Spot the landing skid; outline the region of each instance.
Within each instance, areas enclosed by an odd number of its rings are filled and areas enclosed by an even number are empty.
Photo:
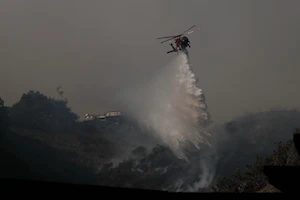
[[[173,50],[170,51],[168,51],[167,54],[174,52],[177,52]]]
[[[175,48],[171,42],[170,45],[171,46],[173,50],[167,52],[167,54],[174,52],[177,52],[178,54],[178,50],[176,49]]]

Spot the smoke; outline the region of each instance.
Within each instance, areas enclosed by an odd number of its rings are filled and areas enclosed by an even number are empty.
[[[157,139],[159,143],[168,146],[179,159],[184,159],[189,162],[195,164],[191,159],[190,152],[198,152],[196,170],[198,173],[202,171],[199,182],[194,183],[189,189],[190,191],[196,188],[205,187],[211,183],[215,168],[213,159],[202,159],[200,154],[211,145],[209,141],[210,135],[206,129],[210,122],[210,116],[208,112],[204,94],[198,84],[197,79],[191,68],[187,54],[181,52],[166,66],[160,70],[157,74],[148,84],[127,90],[119,96],[119,105],[122,104],[123,111],[132,117],[149,130],[153,137]],[[207,166],[211,168],[208,170]]]
[[[209,134],[205,128],[210,122],[210,118],[202,89],[198,86],[196,77],[191,68],[187,54],[183,53],[179,53],[177,57],[173,60],[164,68],[146,85],[139,88],[132,89],[131,91],[127,90],[121,97],[124,108],[129,115],[134,117],[142,124],[152,130],[154,136],[161,142],[166,145],[180,158],[186,159],[185,151],[190,148],[195,148],[200,149],[202,144],[209,144],[208,140]]]
[[[200,167],[202,170],[201,174],[198,175],[198,181],[195,181],[193,184],[189,185],[186,191],[187,192],[195,192],[200,190],[200,189],[209,187],[210,185],[214,180],[216,172],[215,166],[217,163],[216,164],[217,159],[216,159],[212,156],[209,160],[205,160],[201,159],[200,162]]]
[[[198,192],[202,189],[208,188],[214,180],[216,173],[215,167],[216,163],[211,159],[209,161],[202,158],[203,159],[198,160],[198,171],[197,169],[193,169],[190,171],[194,171],[193,175],[195,175],[196,179],[191,182],[192,181],[187,180],[191,178],[192,177],[184,177],[179,179],[174,185],[172,189],[177,192]],[[199,172],[199,167],[201,170],[200,174]],[[189,183],[191,184],[186,184]]]

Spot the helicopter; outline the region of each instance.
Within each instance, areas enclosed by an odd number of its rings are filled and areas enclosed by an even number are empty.
[[[167,39],[161,42],[162,43],[169,41],[169,43],[172,48],[172,50],[168,51],[167,54],[174,52],[178,52],[177,53],[180,51],[187,52],[187,47],[191,48],[190,42],[187,36],[185,36],[194,32],[195,31],[191,29],[193,29],[197,26],[195,25],[194,25],[182,33],[178,35],[172,36],[168,36],[156,38],[157,39]],[[174,42],[176,46],[170,41],[174,40]],[[196,29],[199,30],[201,29]]]

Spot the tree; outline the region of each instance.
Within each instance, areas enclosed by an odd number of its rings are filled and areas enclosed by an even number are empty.
[[[0,133],[3,133],[7,131],[9,127],[9,121],[8,112],[8,108],[4,106],[4,101],[0,96]]]
[[[4,102],[0,96],[0,108],[4,106]]]
[[[10,112],[10,118],[14,126],[25,128],[33,129],[37,129],[45,131],[63,131],[70,130],[75,123],[78,118],[76,114],[72,113],[71,109],[68,107],[66,102],[61,100],[56,100],[52,98],[49,98],[37,91],[30,91],[26,94],[23,94],[19,102],[13,105]]]

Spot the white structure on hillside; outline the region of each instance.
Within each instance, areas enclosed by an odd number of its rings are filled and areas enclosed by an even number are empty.
[[[118,120],[120,116],[121,118],[122,114],[120,111],[110,111],[105,113],[103,114],[105,115],[91,115],[87,113],[85,116],[85,121],[99,119],[103,121],[105,121],[107,119],[114,119]]]
[[[104,116],[109,117],[115,117],[123,115],[120,113],[122,112],[116,111],[111,111],[104,114],[106,115]]]
[[[90,115],[88,112],[85,116],[85,120],[94,120],[95,118],[95,116],[94,115]]]

